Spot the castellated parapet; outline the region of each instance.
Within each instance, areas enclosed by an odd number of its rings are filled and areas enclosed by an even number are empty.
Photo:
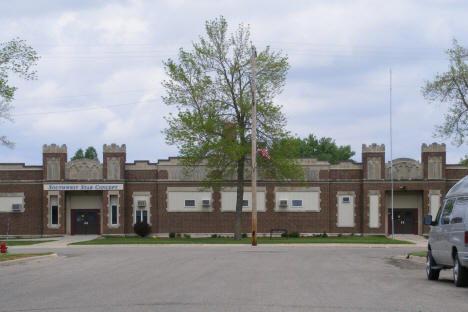
[[[376,143],[372,143],[372,144],[368,146],[365,144],[362,145],[362,153],[370,153],[381,152],[385,152],[385,146],[384,144],[378,145]]]
[[[67,153],[67,147],[64,143],[62,146],[59,146],[54,143],[50,145],[44,144],[43,147],[43,153]]]
[[[428,145],[424,143],[421,148],[421,152],[446,152],[446,147],[445,143],[440,144],[436,143],[431,143],[433,144]]]
[[[104,144],[103,147],[103,152],[106,153],[126,153],[126,146],[127,145],[123,144],[120,146],[114,143],[113,143],[110,145]]]

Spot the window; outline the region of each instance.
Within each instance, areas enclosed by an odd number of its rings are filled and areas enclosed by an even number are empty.
[[[342,197],[342,202],[345,203],[349,203],[350,202],[350,198],[348,197]]]
[[[436,224],[439,224],[440,219],[442,212],[444,206],[446,201],[443,201],[441,204],[436,216],[436,219],[435,220]]]
[[[111,221],[111,225],[117,225],[118,223],[118,196],[116,195],[110,195]]]
[[[50,209],[51,221],[51,225],[58,225],[58,196],[50,196]]]
[[[249,201],[247,200],[243,200],[242,205],[242,207],[249,207]]]
[[[147,210],[137,210],[136,213],[136,223],[141,222],[143,222],[148,223]]]
[[[186,207],[195,207],[195,200],[185,200],[184,205]]]
[[[468,198],[466,197],[460,197],[462,198],[458,198],[455,204],[452,214],[451,223],[463,223],[467,211],[468,205]]]
[[[446,203],[444,208],[442,212],[441,219],[441,223],[439,223],[443,225],[445,224],[449,224],[450,222],[450,218],[453,208],[454,204],[454,200],[453,199],[449,199]]]
[[[303,203],[302,200],[292,200],[292,207],[303,207]]]

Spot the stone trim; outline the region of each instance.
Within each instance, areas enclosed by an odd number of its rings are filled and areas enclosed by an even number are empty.
[[[107,223],[108,228],[120,228],[121,224],[120,223],[121,210],[120,201],[120,192],[118,191],[108,191],[107,196],[107,201],[108,215],[107,213],[108,225]],[[111,215],[111,199],[110,201],[111,196],[117,196],[117,224],[112,224]]]
[[[368,224],[369,228],[380,228],[382,224],[381,225],[380,219],[381,221],[381,191],[379,190],[369,190],[368,193],[367,198],[368,196],[368,205],[367,203],[368,211],[367,215],[369,218],[369,222]],[[378,204],[378,218],[379,222],[377,227],[371,227],[370,222],[370,196],[372,195],[378,195],[379,199]]]
[[[47,209],[47,227],[50,229],[59,229],[61,225],[60,223],[61,213],[60,214],[61,210],[60,200],[62,196],[60,195],[60,191],[48,191],[48,195],[47,196],[48,200]],[[51,222],[51,196],[57,196],[58,212],[58,224],[56,225],[52,225]]]
[[[356,198],[355,191],[337,191],[336,196],[337,200],[336,207],[337,211],[336,216],[337,220],[336,225],[338,227],[347,227],[349,228],[351,226],[340,226],[338,222],[339,202],[339,197],[348,195],[353,197],[353,221],[353,226],[351,227],[356,227],[356,203]]]

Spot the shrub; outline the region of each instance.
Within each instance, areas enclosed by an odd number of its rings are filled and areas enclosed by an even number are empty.
[[[175,238],[176,234],[177,233],[171,232],[169,234],[169,238]]]
[[[181,238],[182,237],[181,233],[176,233],[176,237],[179,238]]]
[[[217,238],[219,236],[216,234],[212,234],[211,238],[212,237],[213,238]]]
[[[328,236],[326,232],[324,232],[321,237],[325,238],[329,237]]]
[[[294,238],[299,238],[300,236],[300,232],[296,231],[291,232],[289,233],[289,237]]]
[[[246,233],[242,233],[242,238],[247,238],[247,234]]]
[[[190,238],[192,237],[188,234],[184,234],[183,237],[186,238]]]
[[[151,227],[145,222],[136,222],[133,228],[135,234],[139,235],[140,237],[144,237],[150,234],[151,232]]]
[[[281,235],[281,237],[288,237],[288,234],[285,232],[284,231]]]
[[[342,237],[343,236],[340,232],[337,236],[338,237]]]

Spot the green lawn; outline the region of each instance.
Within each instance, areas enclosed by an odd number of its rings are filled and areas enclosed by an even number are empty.
[[[157,238],[158,239],[153,238],[105,237],[83,242],[74,243],[70,245],[98,245],[121,244],[251,244],[251,238],[246,238],[240,241],[235,241],[231,238]],[[332,237],[324,238],[318,237],[296,238],[289,238],[289,241],[285,238],[274,238],[271,240],[268,238],[258,238],[258,244],[321,244],[337,243],[344,244],[413,244],[409,242],[397,240],[393,240],[383,235],[376,235],[374,236],[365,236],[359,237],[355,236],[341,237]]]
[[[52,240],[43,240],[41,241],[4,241],[8,247],[13,246],[22,246],[38,244],[48,242],[54,241]]]
[[[410,255],[422,257],[426,257],[427,251],[423,251],[419,252],[412,252],[408,254]]]
[[[6,253],[2,254],[0,252],[0,261],[5,261],[19,259],[30,257],[40,256],[54,254],[51,252],[47,252],[45,253],[39,253],[21,254]]]

